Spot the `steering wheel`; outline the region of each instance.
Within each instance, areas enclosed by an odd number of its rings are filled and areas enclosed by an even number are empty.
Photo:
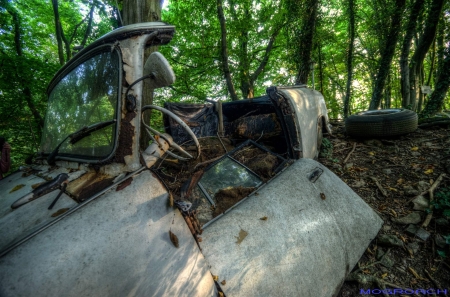
[[[153,134],[158,136],[162,138],[168,142],[170,146],[174,148],[187,157],[182,157],[169,151],[165,152],[174,158],[185,161],[192,159],[197,159],[200,155],[201,152],[200,145],[197,138],[193,132],[187,124],[182,121],[179,117],[170,111],[164,108],[158,106],[152,105],[147,105],[142,108],[142,114],[141,112],[142,119],[142,123],[145,127],[150,137],[154,142],[158,143]],[[143,117],[144,111],[145,111],[150,109],[154,109],[159,111],[169,116],[183,128],[190,136],[194,142],[197,149],[197,157],[194,158],[192,155],[187,152],[177,144],[173,140],[171,136],[165,133],[163,134],[147,125],[144,121]]]

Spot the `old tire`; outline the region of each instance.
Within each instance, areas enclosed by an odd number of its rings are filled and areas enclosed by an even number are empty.
[[[348,117],[345,122],[346,132],[348,135],[358,137],[385,137],[403,135],[415,131],[418,125],[418,115],[413,111],[406,109],[383,109],[381,110],[371,110],[362,112]]]

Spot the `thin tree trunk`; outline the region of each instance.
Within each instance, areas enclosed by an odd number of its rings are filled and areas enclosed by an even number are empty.
[[[442,64],[443,67],[438,76],[435,89],[427,103],[424,109],[419,115],[420,118],[425,118],[434,116],[438,112],[442,109],[444,102],[445,97],[450,85],[450,48],[447,48],[446,52],[446,56]],[[448,38],[450,38],[450,34],[448,34]]]
[[[88,22],[86,30],[82,41],[80,45],[82,47],[84,47],[90,34],[91,34],[92,28],[93,15],[95,6],[93,4],[88,15]],[[72,43],[72,38],[71,41]]]
[[[297,66],[298,70],[296,78],[296,84],[305,84],[307,83],[310,70],[311,59],[311,55],[314,37],[318,8],[320,0],[307,0],[305,6],[304,16],[303,23],[301,31],[301,35],[300,42],[298,45],[298,56],[299,62]]]
[[[318,49],[319,67],[319,71],[320,89],[320,93],[323,93],[323,67],[322,56],[321,45],[319,42]]]
[[[228,90],[230,94],[232,100],[235,101],[239,100],[237,96],[231,76],[231,72],[229,68],[228,58],[227,35],[226,27],[226,23],[222,6],[222,0],[217,0],[217,9],[218,17],[221,29],[221,47],[222,67]]]
[[[425,56],[429,49],[435,37],[439,20],[445,0],[433,0],[426,21],[425,29],[419,39],[417,48],[412,57],[409,68],[409,78],[411,91],[409,101],[412,106],[412,110],[416,110],[420,89],[420,83],[419,81],[420,73]]]
[[[435,65],[436,55],[436,38],[435,38],[433,43],[433,47],[431,57],[431,63],[430,67],[427,81],[426,85],[431,87],[431,78],[432,78]]]
[[[437,68],[436,75],[442,71],[444,59],[444,53],[445,49],[444,42],[444,38],[445,34],[444,34],[446,23],[445,25],[444,18],[440,18],[440,20],[438,26],[438,31],[436,39],[437,41]]]
[[[348,117],[350,113],[351,88],[352,81],[353,67],[352,62],[353,64],[353,53],[355,34],[355,23],[354,0],[349,0],[348,6],[349,22],[349,28],[348,26],[349,34],[349,38],[347,58],[347,75],[346,94],[344,100],[344,118]]]
[[[55,30],[58,48],[58,55],[60,63],[60,65],[64,65],[65,61],[64,56],[63,44],[62,39],[62,28],[59,15],[58,2],[58,0],[52,0],[53,11],[54,13],[55,26]]]
[[[392,16],[391,23],[388,36],[386,41],[386,45],[383,51],[377,74],[370,104],[369,109],[373,110],[379,108],[386,80],[389,73],[397,42],[398,38],[401,28],[401,22],[402,16],[404,9],[405,4],[405,0],[396,0],[396,8]]]
[[[386,87],[385,90],[384,94],[385,100],[384,99],[385,103],[384,109],[385,108],[387,109],[391,107],[391,102],[392,90],[391,79],[391,75],[389,72],[387,79]]]
[[[402,107],[406,108],[412,103],[409,101],[410,91],[409,72],[409,68],[408,61],[411,45],[412,40],[414,35],[416,31],[417,21],[418,17],[423,9],[425,1],[423,0],[416,0],[414,3],[410,13],[408,23],[406,27],[406,32],[403,40],[400,60],[401,78]]]

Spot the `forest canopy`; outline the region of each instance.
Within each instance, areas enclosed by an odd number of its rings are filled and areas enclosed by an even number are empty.
[[[237,100],[264,95],[266,87],[273,85],[307,84],[324,94],[331,119],[344,118],[358,111],[381,108],[407,108],[418,112],[421,118],[427,118],[449,108],[450,58],[450,1],[440,0],[351,0],[347,1],[291,0],[164,0],[114,0],[0,0],[0,133],[12,146],[12,158],[15,166],[22,164],[26,156],[38,151],[48,99],[46,88],[53,75],[82,48],[104,34],[129,22],[135,3],[146,2],[149,7],[159,7],[151,12],[151,20],[160,19],[176,26],[176,34],[170,44],[159,48],[172,65],[178,80],[172,86],[156,93],[154,102],[161,105],[163,101],[205,102],[205,100]]]

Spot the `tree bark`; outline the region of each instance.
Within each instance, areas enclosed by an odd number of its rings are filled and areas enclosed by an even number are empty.
[[[311,59],[311,55],[313,44],[314,39],[315,27],[317,19],[317,13],[320,0],[307,0],[305,6],[304,16],[303,23],[301,31],[301,37],[299,41],[297,54],[298,64],[298,70],[296,78],[296,84],[305,84],[307,83],[310,70]]]
[[[400,60],[401,78],[402,107],[407,108],[408,105],[410,105],[409,99],[410,93],[409,72],[409,68],[408,61],[411,45],[412,40],[414,35],[416,31],[417,21],[418,17],[423,9],[425,1],[423,0],[416,0],[413,5],[413,6],[409,15],[409,19],[408,23],[406,27],[406,32],[403,40]]]
[[[136,23],[144,22],[161,21],[161,16],[162,0],[124,0],[123,5],[123,11],[122,16],[124,25],[128,25]],[[148,87],[148,83],[145,79],[143,82],[143,89],[142,93],[143,99],[142,105],[151,105],[153,102],[153,91]],[[141,129],[142,132],[140,136],[140,148],[145,151],[151,139],[145,131],[147,130],[142,126]],[[157,51],[159,47],[153,46],[146,49],[144,57],[144,62],[151,53]],[[143,119],[145,123],[150,123],[151,116],[151,112],[146,112]]]
[[[92,28],[93,15],[95,6],[93,4],[88,15],[88,22],[83,39],[80,45],[82,47],[84,47],[90,34],[91,34]],[[71,40],[71,44],[72,42],[73,37]],[[75,34],[76,30],[75,32],[74,30],[74,36]],[[84,23],[84,20],[83,21]]]
[[[318,44],[318,48],[319,70],[319,78],[320,84],[319,82],[320,87],[319,92],[323,94],[324,90],[323,89],[323,63],[322,58],[321,43]]]
[[[52,0],[53,11],[54,13],[55,26],[55,30],[58,48],[58,55],[60,63],[60,65],[64,65],[65,61],[64,56],[63,44],[62,37],[62,28],[59,15],[58,0]]]
[[[435,37],[439,20],[445,0],[433,0],[426,21],[425,29],[419,39],[417,48],[414,53],[409,66],[410,95],[409,103],[412,110],[416,110],[420,89],[420,73],[425,56],[429,49]]]
[[[385,85],[386,79],[389,73],[397,42],[398,38],[401,28],[401,20],[405,5],[405,0],[396,0],[396,7],[391,19],[391,23],[387,39],[385,48],[383,50],[375,81],[374,89],[369,107],[370,110],[378,109],[381,103],[382,95]]]
[[[419,115],[420,118],[426,118],[431,117],[441,110],[444,102],[445,97],[450,85],[450,48],[447,48],[446,52],[446,56],[442,64],[442,69],[439,74],[437,80],[435,89],[427,103],[424,109]],[[447,34],[448,38],[450,38],[450,34]]]
[[[227,86],[228,91],[230,94],[232,101],[235,101],[239,100],[237,96],[231,76],[231,72],[229,67],[228,58],[227,33],[226,24],[223,9],[223,4],[222,0],[217,0],[217,10],[221,31],[221,49],[222,67]]]
[[[445,47],[444,45],[445,29],[446,25],[443,18],[441,18],[438,25],[438,32],[436,37],[437,45],[437,73],[441,72],[443,68],[444,56]]]
[[[348,6],[349,24],[348,30],[349,32],[349,36],[347,58],[347,75],[346,94],[344,100],[344,118],[348,117],[350,113],[351,86],[352,82],[353,67],[352,62],[353,64],[353,53],[355,34],[355,19],[354,4],[354,0],[349,0]]]

